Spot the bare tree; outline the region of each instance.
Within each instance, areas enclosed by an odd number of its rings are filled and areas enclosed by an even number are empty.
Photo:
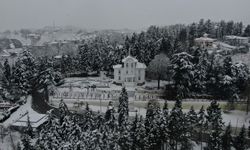
[[[158,90],[160,87],[160,80],[164,79],[167,76],[169,64],[170,64],[170,60],[165,54],[161,53],[161,54],[155,56],[155,58],[150,62],[148,67],[147,70],[150,75],[151,78],[153,79],[157,79],[158,81]]]

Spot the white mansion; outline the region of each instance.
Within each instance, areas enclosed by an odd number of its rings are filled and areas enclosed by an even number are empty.
[[[135,58],[129,55],[130,56],[128,56],[122,60],[122,63],[124,64],[118,64],[113,66],[114,72],[114,82],[122,84],[126,86],[131,86],[143,84],[145,81],[145,73],[146,65],[142,63],[138,62],[139,61]]]

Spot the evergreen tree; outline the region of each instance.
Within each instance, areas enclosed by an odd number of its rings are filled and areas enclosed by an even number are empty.
[[[197,26],[195,23],[192,23],[189,28],[189,39],[190,47],[194,46],[194,39],[198,37]]]
[[[168,131],[169,119],[169,113],[167,100],[166,99],[163,106],[162,115],[163,115],[162,118],[162,134],[163,142],[165,142],[168,147],[169,136],[168,138],[169,129]]]
[[[145,122],[145,126],[147,133],[148,134],[150,130],[151,126],[152,123],[155,118],[156,112],[157,114],[156,109],[157,111],[159,107],[160,109],[160,105],[158,101],[156,100],[149,100],[147,106]]]
[[[132,150],[136,150],[136,143],[137,143],[136,139],[136,135],[137,125],[139,121],[138,115],[136,111],[136,113],[135,118],[132,124],[131,131],[131,136],[132,140],[133,144],[132,142],[132,148],[131,146]]]
[[[249,147],[247,147],[246,134],[246,130],[244,125],[243,125],[239,134],[234,140],[233,143],[234,148],[237,150],[245,150]]]
[[[118,120],[119,126],[122,126],[125,121],[127,120],[129,111],[128,104],[128,95],[125,87],[123,87],[120,95],[119,99],[118,114],[119,112]]]
[[[193,56],[185,52],[183,52],[174,55],[171,60],[173,74],[172,76],[177,92],[177,96],[180,100],[181,99],[187,96],[189,93],[190,92],[193,78],[193,72],[194,66],[192,62],[191,61],[193,57]]]
[[[231,131],[232,133],[231,128],[231,124],[229,123],[223,135],[222,136],[222,150],[231,150],[232,142],[232,138]]]
[[[85,115],[84,126],[84,131],[93,129],[94,128],[95,128],[94,122],[93,118],[94,119],[92,112],[89,107],[89,105],[90,104],[86,103],[85,113],[84,117]]]
[[[207,115],[206,117],[209,129],[208,147],[206,147],[210,150],[220,150],[222,147],[222,143],[221,136],[223,129],[224,124],[222,120],[221,108],[217,102],[218,101],[213,100],[210,105],[207,109]]]
[[[247,25],[247,26],[244,31],[244,36],[249,37],[250,35],[250,25]]]
[[[146,135],[146,131],[142,116],[140,116],[140,118],[137,124],[137,126],[135,132],[135,139],[134,143],[135,143],[137,149],[142,150],[148,149],[148,137]]]
[[[177,100],[174,107],[173,108],[170,114],[169,119],[169,123],[168,127],[169,133],[168,133],[170,141],[170,145],[171,149],[176,150],[177,150],[179,144],[180,144],[184,147],[188,148],[188,143],[190,142],[188,138],[187,137],[187,129],[185,116],[182,111],[182,104],[180,100]]]
[[[31,143],[31,139],[29,135],[25,134],[22,134],[21,141],[23,146],[23,150],[34,150],[34,149]]]
[[[163,146],[164,138],[164,133],[162,132],[164,128],[163,127],[164,123],[163,125],[162,118],[162,114],[159,107],[157,107],[155,112],[153,120],[151,121],[149,130],[148,135],[148,139],[149,149],[156,150],[161,149],[162,144]]]
[[[115,111],[114,108],[113,103],[111,100],[108,105],[107,110],[105,114],[105,125],[106,125],[111,129],[113,130],[116,129],[116,119],[114,115]]]
[[[206,122],[205,117],[205,113],[204,106],[202,106],[199,111],[198,114],[197,123],[197,127],[199,131],[199,137],[200,141],[201,149],[203,148],[202,141],[203,143],[203,131],[205,128],[205,120]]]
[[[198,122],[198,118],[197,114],[194,109],[192,105],[189,111],[186,116],[187,122],[186,126],[190,129],[188,129],[190,135],[191,135],[192,138],[193,134],[195,134],[195,127],[197,126]]]
[[[161,44],[159,49],[160,53],[163,53],[168,56],[171,54],[172,54],[173,49],[170,39],[170,37],[166,38],[168,39],[164,38],[162,39]]]
[[[8,83],[10,82],[11,76],[11,68],[7,59],[6,59],[4,63],[4,71],[3,69],[4,76]]]

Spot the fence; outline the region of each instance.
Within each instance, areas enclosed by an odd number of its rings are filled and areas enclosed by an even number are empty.
[[[112,91],[106,92],[95,91],[91,92],[56,92],[51,96],[55,99],[78,99],[95,100],[114,100],[119,98],[120,94],[120,92]],[[159,97],[160,96],[156,94],[144,93],[135,93],[133,97],[135,99],[133,100],[143,101],[151,99],[158,99]]]

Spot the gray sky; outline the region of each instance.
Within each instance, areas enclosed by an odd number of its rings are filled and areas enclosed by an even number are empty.
[[[194,21],[197,21],[201,18],[209,19],[217,21],[222,19],[227,20],[242,21],[246,24],[250,24],[250,0],[0,0],[0,30],[27,28],[38,28],[46,26],[52,26],[54,20],[56,25],[61,26],[71,25],[83,28],[92,29],[120,29],[124,28],[135,29],[145,28],[151,25],[166,25],[178,23],[190,23]]]

